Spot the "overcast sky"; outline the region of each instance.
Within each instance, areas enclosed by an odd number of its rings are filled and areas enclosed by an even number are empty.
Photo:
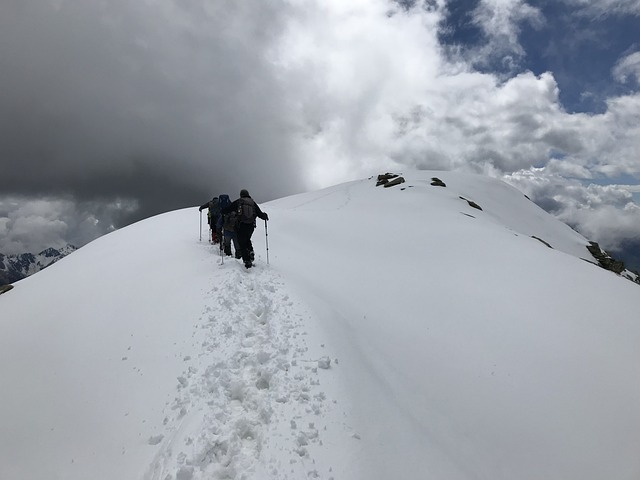
[[[582,233],[610,248],[640,246],[640,187],[640,0],[275,0],[211,1],[145,0],[5,0],[0,5],[0,252],[8,254],[71,243],[80,245],[112,229],[160,212],[203,203],[215,194],[228,193],[233,199],[243,187],[259,202],[352,179],[409,167],[465,170],[503,178]]]

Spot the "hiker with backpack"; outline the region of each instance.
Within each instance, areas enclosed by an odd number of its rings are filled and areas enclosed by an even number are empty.
[[[231,245],[232,242],[234,246],[235,258],[239,259],[242,258],[236,232],[237,220],[237,211],[233,211],[229,213],[221,213],[218,220],[217,229],[222,232],[223,248],[221,244],[221,249],[224,249],[224,254],[228,256],[232,256]],[[221,212],[228,207],[231,203],[229,196],[225,194],[221,194],[219,197],[219,205]]]
[[[222,214],[236,213],[236,234],[241,254],[245,267],[249,268],[253,266],[254,254],[251,238],[256,225],[255,222],[256,216],[268,222],[268,215],[264,213],[251,197],[246,189],[240,190],[240,197],[222,210]]]
[[[213,197],[212,199],[199,207],[200,212],[206,208],[208,209],[207,217],[208,221],[211,231],[211,240],[214,244],[218,243],[218,237],[216,229],[216,225],[220,214],[219,201],[218,197]]]

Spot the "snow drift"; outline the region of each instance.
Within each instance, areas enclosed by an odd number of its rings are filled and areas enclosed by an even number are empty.
[[[268,238],[261,222],[254,236],[258,264],[248,272],[235,258],[222,262],[216,247],[198,241],[198,210],[191,208],[154,217],[100,238],[0,296],[0,425],[0,478],[65,479],[384,479],[392,478],[485,479],[637,479],[640,474],[640,337],[638,285],[594,265],[583,237],[539,209],[515,189],[492,179],[446,172],[408,172],[405,184],[386,189],[367,179],[262,204],[269,217]],[[431,186],[432,176],[439,176],[447,187]]]

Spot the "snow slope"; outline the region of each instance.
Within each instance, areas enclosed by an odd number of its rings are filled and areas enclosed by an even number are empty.
[[[542,211],[516,190],[492,179],[446,172],[409,172],[403,185],[385,189],[366,179],[262,204],[270,218],[267,238],[261,222],[254,236],[258,266],[248,271],[234,258],[221,262],[216,248],[198,240],[199,214],[195,207],[154,217],[100,238],[0,296],[0,478],[51,479],[378,479],[403,478],[472,479],[637,479],[640,475],[640,338],[638,285],[593,265],[584,238]],[[442,178],[447,188],[430,186],[431,176]],[[483,210],[474,209],[460,196],[478,203]]]

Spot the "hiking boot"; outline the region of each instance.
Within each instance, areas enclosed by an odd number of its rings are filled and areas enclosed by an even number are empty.
[[[243,256],[239,253],[236,253],[235,258],[237,259],[241,259],[242,257]]]
[[[250,268],[253,266],[252,263],[248,262],[246,263],[245,264],[245,268],[249,269]]]

